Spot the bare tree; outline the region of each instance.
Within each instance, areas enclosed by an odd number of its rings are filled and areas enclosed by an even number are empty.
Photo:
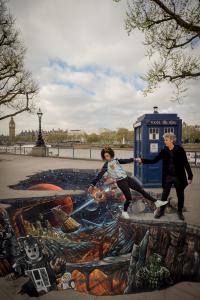
[[[146,75],[142,77],[147,83],[145,93],[151,92],[157,87],[159,82],[166,81],[174,83],[177,89],[177,93],[174,99],[178,99],[181,94],[185,89],[184,83],[188,80],[200,78],[200,61],[199,52],[200,26],[200,0],[145,0],[130,0],[128,3],[125,25],[129,35],[133,30],[138,29],[144,33],[145,39],[145,44],[147,47],[147,53],[150,59],[153,60],[151,67]],[[115,2],[119,2],[121,0],[114,0]]]
[[[37,84],[33,81],[31,73],[25,69],[24,62],[25,49],[19,37],[19,32],[15,28],[15,21],[8,9],[6,5],[6,1],[0,0],[0,111],[0,120],[16,115],[25,111],[33,112],[34,108],[33,96],[35,95],[38,89]]]

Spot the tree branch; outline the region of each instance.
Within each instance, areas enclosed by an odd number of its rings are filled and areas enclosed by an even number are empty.
[[[158,24],[172,20],[174,18],[170,17],[166,18],[154,21],[149,19],[148,18],[147,16],[147,21],[152,23],[146,26],[148,29],[157,24]]]
[[[1,81],[7,78],[12,76],[12,77],[17,75],[17,74],[21,72],[21,70],[17,69],[16,70],[12,70],[12,73],[11,71],[9,75],[9,71],[3,73],[5,74],[1,77],[0,75],[0,81]]]
[[[25,109],[22,109],[14,113],[6,115],[2,117],[0,117],[0,120],[2,120],[12,116],[14,116],[25,111],[29,111],[31,109],[27,108],[23,108]]]
[[[198,34],[194,36],[187,40],[183,43],[180,44],[176,44],[176,43],[170,47],[166,47],[166,49],[170,50],[174,48],[177,48],[182,47],[186,45],[196,38],[200,36]]]
[[[2,117],[0,117],[0,120],[6,119],[6,118],[14,116],[21,113],[25,111],[30,111],[29,104],[29,97],[27,92],[26,94],[26,107],[14,113],[9,114]]]
[[[157,4],[160,8],[173,18],[177,23],[177,24],[186,29],[190,31],[194,31],[194,32],[198,33],[198,36],[200,33],[200,26],[194,25],[190,23],[189,23],[184,20],[177,14],[176,14],[169,9],[162,1],[158,0],[150,0]]]
[[[196,77],[200,76],[200,72],[193,73],[189,72],[183,72],[182,74],[176,75],[167,75],[163,74],[162,77],[163,78],[165,79],[169,79],[171,81],[178,79],[189,77],[195,78]]]
[[[11,97],[7,98],[8,96],[9,95],[3,97],[7,99],[6,100],[0,100],[0,105],[4,105],[12,101],[16,96],[21,94],[22,93],[18,90],[14,93],[13,93]],[[9,94],[11,94],[10,92]]]

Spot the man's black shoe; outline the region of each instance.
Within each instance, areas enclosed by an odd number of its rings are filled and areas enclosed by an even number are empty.
[[[177,211],[177,214],[180,220],[184,221],[185,219],[183,214],[182,211]]]
[[[164,216],[164,210],[158,209],[157,208],[156,215],[155,213],[154,218],[158,219],[163,216]]]

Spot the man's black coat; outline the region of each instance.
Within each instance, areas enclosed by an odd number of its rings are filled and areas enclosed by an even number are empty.
[[[180,146],[175,144],[174,149],[174,159],[175,170],[178,178],[179,178],[182,188],[185,189],[185,188],[188,184],[185,169],[187,172],[188,176],[188,180],[192,180],[193,176],[192,171],[187,158],[185,150]],[[164,188],[166,180],[167,170],[170,160],[170,154],[167,147],[165,146],[158,154],[155,158],[151,159],[148,159],[142,158],[142,163],[147,164],[152,164],[156,163],[162,159],[163,163],[162,174],[162,184],[163,188]]]

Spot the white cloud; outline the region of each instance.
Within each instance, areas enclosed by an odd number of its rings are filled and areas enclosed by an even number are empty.
[[[197,82],[189,84],[188,95],[183,104],[174,103],[170,101],[172,91],[170,85],[164,84],[154,93],[145,98],[141,92],[144,83],[139,76],[144,74],[148,68],[149,62],[145,54],[145,48],[143,44],[143,35],[137,31],[129,37],[124,28],[126,1],[117,4],[110,0],[57,0],[30,1],[24,0],[9,0],[10,11],[16,16],[16,21],[21,33],[22,38],[27,48],[26,63],[29,69],[31,69],[40,86],[40,91],[36,98],[44,113],[43,120],[44,129],[59,128],[67,129],[80,128],[90,131],[105,127],[109,128],[124,127],[132,128],[132,124],[138,116],[147,112],[152,112],[152,108],[155,104],[159,106],[159,112],[175,112],[187,122],[194,123],[200,121],[198,112],[199,90]],[[37,129],[38,124],[37,116],[24,113],[15,117],[18,132],[24,129]],[[8,133],[8,120],[3,120],[1,124],[0,133]]]

